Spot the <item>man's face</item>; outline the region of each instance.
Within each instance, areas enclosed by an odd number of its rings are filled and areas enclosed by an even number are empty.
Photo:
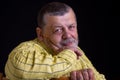
[[[78,37],[77,28],[77,24],[75,16],[73,11],[72,10],[68,10],[70,11],[61,16],[52,16],[48,14],[47,13],[44,17],[44,20],[45,24],[43,34],[43,40],[46,45],[51,48],[55,51],[56,51],[64,47],[69,47],[67,46],[72,47],[76,47],[78,44]]]

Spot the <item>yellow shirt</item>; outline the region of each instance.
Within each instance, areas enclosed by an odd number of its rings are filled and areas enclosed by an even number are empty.
[[[48,47],[47,49],[43,42],[39,42],[38,39],[34,39],[34,40],[23,42],[20,44],[14,49],[13,49],[9,55],[8,59],[6,63],[5,70],[6,77],[11,80],[37,80],[41,79],[44,80],[48,80],[52,78],[59,78],[59,77],[64,75],[69,76],[69,73],[74,70],[86,69],[87,68],[92,68],[94,72],[96,80],[106,80],[103,74],[100,74],[94,67],[91,63],[89,59],[85,56],[84,52],[79,48],[79,51],[80,49],[83,55],[78,60],[76,55],[72,50],[66,49],[62,51],[57,55],[52,56],[52,52]]]

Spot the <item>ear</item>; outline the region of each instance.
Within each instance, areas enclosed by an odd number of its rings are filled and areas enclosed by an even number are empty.
[[[42,41],[43,39],[42,29],[39,27],[36,28],[36,33],[39,40]]]

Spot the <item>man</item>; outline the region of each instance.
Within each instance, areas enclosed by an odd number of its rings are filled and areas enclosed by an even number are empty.
[[[6,63],[5,70],[6,78],[10,79],[11,80],[36,80],[43,79],[41,80],[47,79],[47,80],[51,79],[55,79],[62,80],[60,79],[75,80],[105,80],[105,79],[104,75],[99,73],[94,67],[90,61],[85,55],[83,51],[78,46],[78,42],[77,23],[75,13],[71,7],[63,3],[55,2],[51,2],[53,3],[49,3],[43,7],[40,11],[38,15],[38,27],[36,28],[37,38],[34,39],[29,41],[23,42],[20,44],[14,49],[12,51],[9,55],[8,59]]]

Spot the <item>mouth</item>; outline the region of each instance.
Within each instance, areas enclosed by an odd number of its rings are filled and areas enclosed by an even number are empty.
[[[66,42],[68,43],[64,43],[63,46],[73,46],[74,43],[72,42]]]

